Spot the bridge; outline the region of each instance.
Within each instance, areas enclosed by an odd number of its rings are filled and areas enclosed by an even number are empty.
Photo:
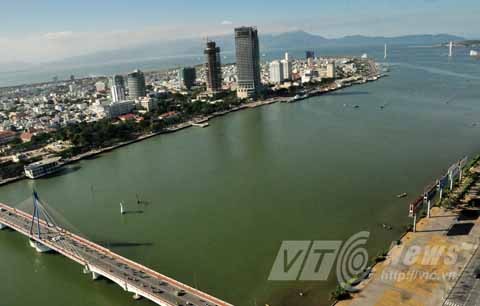
[[[56,224],[38,198],[34,192],[34,210],[32,215],[4,204],[0,203],[0,229],[9,228],[26,236],[30,241],[30,245],[40,252],[54,251],[70,259],[84,267],[84,273],[91,273],[93,280],[103,277],[117,284],[124,290],[133,294],[134,299],[144,298],[162,306],[234,306],[230,304],[201,291],[191,287],[114,253],[108,249],[64,229]]]

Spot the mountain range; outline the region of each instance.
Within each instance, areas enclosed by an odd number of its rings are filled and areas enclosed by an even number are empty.
[[[296,31],[277,34],[264,34],[259,37],[262,52],[272,50],[313,49],[325,47],[352,46],[367,46],[382,45],[386,43],[392,45],[426,45],[431,46],[453,41],[461,41],[466,40],[462,37],[447,34],[427,35],[412,35],[392,37],[374,37],[358,35],[348,36],[340,38],[328,38],[303,31]],[[163,41],[150,43],[139,46],[121,49],[105,51],[101,51],[90,54],[72,57],[47,64],[66,67],[73,66],[91,65],[126,62],[130,61],[154,59],[165,57],[186,56],[190,55],[195,56],[201,56],[205,44],[205,40],[200,38],[194,38],[190,39],[182,39],[170,41]],[[234,39],[233,35],[223,35],[208,38],[216,41],[221,48],[223,52],[234,52]],[[5,70],[5,65],[1,64],[0,69]]]

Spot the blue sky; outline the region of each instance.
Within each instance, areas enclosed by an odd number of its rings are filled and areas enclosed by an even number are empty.
[[[333,1],[313,0],[290,1],[252,0],[231,1],[207,0],[179,0],[173,1],[155,0],[103,0],[99,1],[85,0],[80,1],[58,0],[19,0],[13,1],[1,0],[0,21],[0,57],[13,61],[35,61],[93,52],[110,48],[120,48],[155,40],[183,37],[198,37],[217,34],[231,33],[233,27],[240,25],[256,25],[261,32],[279,32],[299,29],[329,37],[360,34],[389,36],[424,33],[448,33],[471,37],[480,37],[478,23],[480,12],[480,1],[468,0],[337,0]]]

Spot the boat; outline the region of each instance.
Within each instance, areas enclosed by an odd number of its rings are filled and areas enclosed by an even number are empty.
[[[25,166],[24,171],[26,176],[31,179],[35,179],[40,178],[57,172],[62,168],[60,163],[61,157],[55,157],[53,158],[45,159]]]
[[[471,50],[470,52],[470,56],[473,57],[478,57],[480,56],[478,51],[474,50]]]
[[[292,99],[288,100],[288,103],[293,103],[301,100],[302,98],[302,96],[297,94],[298,95],[295,95]]]
[[[403,198],[407,196],[409,194],[405,193],[403,193],[398,195],[397,194],[397,198]]]

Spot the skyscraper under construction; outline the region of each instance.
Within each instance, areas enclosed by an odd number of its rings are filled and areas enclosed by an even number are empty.
[[[206,56],[206,63],[207,85],[207,90],[211,93],[219,93],[222,89],[222,75],[221,66],[220,47],[217,47],[215,41],[208,41],[206,48],[204,52]]]

